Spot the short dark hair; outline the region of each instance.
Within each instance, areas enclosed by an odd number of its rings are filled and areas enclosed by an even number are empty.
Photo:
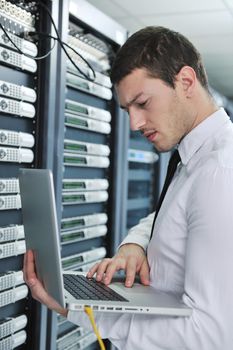
[[[208,80],[202,61],[201,55],[191,42],[185,37],[179,33],[164,27],[158,26],[149,26],[138,31],[131,36],[127,40],[118,52],[114,61],[111,73],[111,79],[113,84],[117,84],[125,77],[137,68],[145,68],[151,76],[161,79],[170,86],[175,88],[175,84],[176,76],[182,67],[187,65],[193,68],[199,81],[204,88],[208,91]]]

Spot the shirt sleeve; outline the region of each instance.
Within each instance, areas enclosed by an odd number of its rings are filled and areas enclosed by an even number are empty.
[[[102,338],[108,338],[120,349],[135,350],[148,349],[159,350],[163,349],[170,350],[217,350],[221,349],[228,350],[233,349],[233,336],[232,332],[233,316],[232,296],[233,292],[233,215],[232,211],[233,205],[233,169],[221,168],[211,172],[207,171],[199,176],[193,186],[193,190],[189,193],[186,213],[188,234],[186,251],[185,274],[183,300],[193,310],[191,317],[175,317],[144,315],[137,315],[97,314],[96,319]]]
[[[145,250],[146,250],[150,239],[151,231],[155,213],[154,212],[152,213],[146,217],[140,220],[139,224],[133,227],[129,230],[128,234],[122,242],[121,245],[130,243],[134,243],[139,245]]]

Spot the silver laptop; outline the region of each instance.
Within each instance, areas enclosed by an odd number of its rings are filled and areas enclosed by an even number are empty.
[[[42,169],[20,169],[19,179],[26,244],[27,249],[33,249],[35,253],[36,267],[38,276],[44,285],[49,294],[61,304],[71,310],[83,310],[86,305],[90,306],[97,312],[137,313],[179,316],[189,316],[192,310],[182,303],[175,295],[162,292],[157,290],[150,286],[144,286],[139,283],[134,283],[133,288],[126,288],[123,281],[113,281],[108,287],[94,279],[87,279],[84,273],[75,271],[62,271],[59,238],[59,232],[56,213],[56,207],[53,183],[53,179],[51,171]]]

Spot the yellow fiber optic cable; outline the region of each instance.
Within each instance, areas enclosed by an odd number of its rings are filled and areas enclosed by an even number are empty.
[[[84,309],[88,316],[92,325],[95,335],[96,334],[98,342],[99,342],[100,348],[102,350],[106,350],[105,346],[103,342],[103,340],[102,340],[96,325],[93,312],[92,308],[88,306],[85,306]]]

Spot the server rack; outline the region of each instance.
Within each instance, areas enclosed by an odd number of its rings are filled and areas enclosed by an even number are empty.
[[[26,37],[26,32],[34,32],[40,30],[41,9],[34,2],[26,3],[18,3],[2,0],[0,5],[0,117],[0,169],[1,173],[0,184],[0,265],[0,305],[1,309],[0,334],[0,348],[5,350],[17,348],[21,349],[32,348],[32,337],[37,341],[37,334],[32,335],[32,321],[42,320],[43,316],[41,312],[34,312],[33,318],[31,312],[31,304],[27,299],[28,289],[23,280],[22,265],[22,257],[25,250],[24,231],[21,207],[20,190],[18,180],[18,172],[20,167],[39,167],[39,144],[38,133],[41,115],[39,103],[44,99],[39,99],[39,76],[43,63],[37,59],[40,48],[35,41],[30,38]]]
[[[56,136],[54,140],[54,149],[53,170],[56,194],[58,218],[60,225],[62,264],[64,269],[73,269],[86,271],[93,262],[102,259],[106,254],[111,255],[114,250],[114,244],[120,240],[119,234],[120,210],[120,198],[116,195],[120,188],[118,156],[123,151],[119,129],[122,125],[119,108],[113,96],[112,87],[107,72],[111,63],[111,57],[126,38],[126,30],[84,1],[59,1],[59,25],[61,40],[73,48],[66,47],[69,54],[79,69],[72,64],[59,46],[58,49],[58,73],[55,109],[56,119],[54,124]],[[96,348],[96,339],[93,333],[88,333],[70,323],[54,313],[49,313],[47,339],[47,349],[80,348]],[[93,68],[96,78],[92,82]],[[79,52],[85,60],[79,57],[75,51]],[[93,27],[93,18],[97,19]]]

